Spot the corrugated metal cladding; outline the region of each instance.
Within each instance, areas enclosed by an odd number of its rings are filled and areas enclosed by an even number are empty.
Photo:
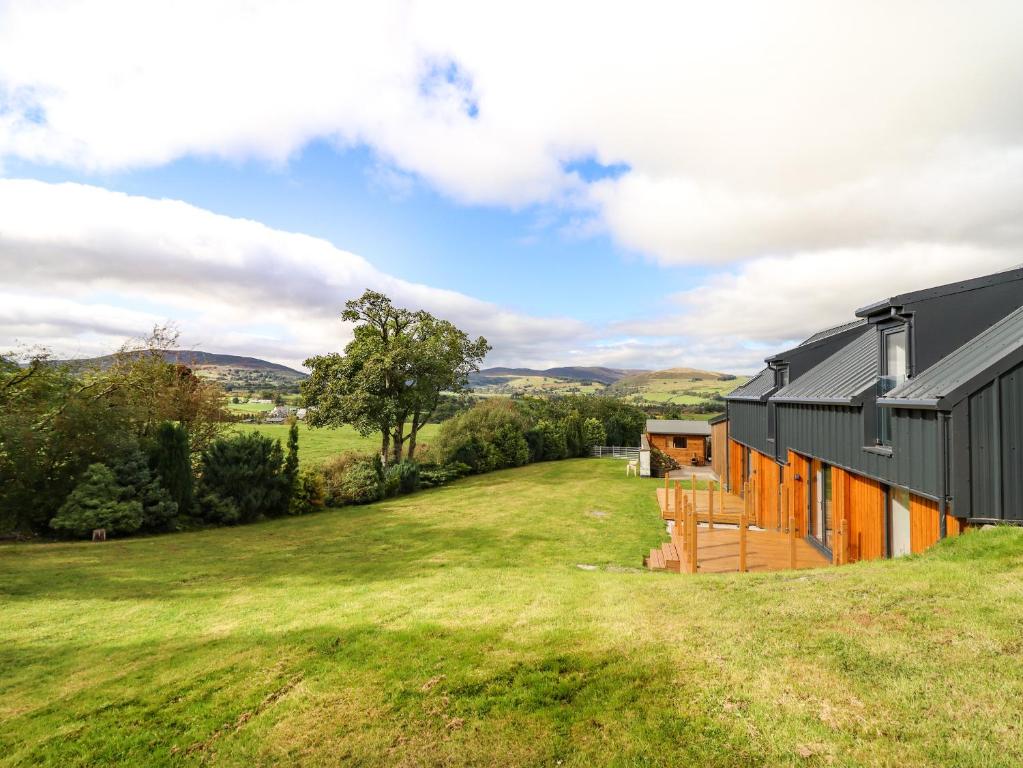
[[[862,450],[865,433],[861,408],[819,405],[799,405],[779,403],[777,407],[778,416],[777,437],[779,446],[847,468],[856,472],[930,496],[937,496],[941,492],[937,417],[934,412],[904,409],[895,409],[892,426],[892,457],[884,456]]]
[[[767,403],[752,401],[734,400],[728,402],[729,434],[731,438],[759,451],[774,456],[774,445],[768,442],[767,419]]]
[[[880,402],[903,399],[914,400],[936,401],[953,393],[956,389],[987,370],[1023,346],[1023,307],[1020,307],[918,375],[908,380],[887,394]]]
[[[869,327],[856,340],[845,346],[808,372],[777,392],[772,398],[776,402],[792,401],[799,402],[826,401],[830,400],[848,402],[871,386],[878,374],[877,332]]]
[[[866,324],[866,318],[861,318],[826,329],[815,333],[799,344],[799,346],[806,346],[849,330]]]
[[[1017,367],[969,397],[970,483],[970,517],[988,519],[1023,520],[1023,365]]]
[[[765,368],[744,384],[740,386],[725,396],[725,400],[738,399],[747,399],[758,400],[774,388],[774,372],[767,368]]]

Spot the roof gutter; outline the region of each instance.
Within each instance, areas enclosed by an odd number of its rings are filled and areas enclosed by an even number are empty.
[[[770,401],[776,403],[797,404],[820,405],[852,406],[857,404],[853,398],[814,398],[793,396],[795,397],[772,397]]]
[[[887,398],[883,397],[877,399],[876,404],[881,407],[897,408],[920,409],[937,409],[940,401],[936,399],[918,398]]]

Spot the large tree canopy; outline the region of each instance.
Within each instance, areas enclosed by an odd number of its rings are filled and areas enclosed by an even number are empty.
[[[421,310],[415,311],[397,307],[383,294],[367,290],[359,299],[347,301],[341,319],[354,323],[354,337],[341,354],[333,353],[308,359],[305,363],[313,372],[302,388],[309,411],[308,422],[313,426],[353,425],[364,436],[378,431],[381,435],[381,453],[395,462],[414,457],[418,432],[435,410],[443,392],[460,392],[467,387],[469,373],[478,370],[490,346],[482,336],[474,340],[451,323]]]

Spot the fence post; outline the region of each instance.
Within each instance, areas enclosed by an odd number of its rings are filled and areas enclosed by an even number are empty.
[[[713,530],[714,524],[713,518],[714,502],[714,484],[713,480],[708,480],[708,530]]]
[[[789,558],[789,566],[792,570],[796,568],[796,538],[795,521],[794,516],[790,514],[788,518]]]
[[[745,509],[740,516],[739,527],[739,572],[747,572],[747,517]]]
[[[676,540],[675,543],[677,549],[682,547],[682,543],[684,539],[684,534],[682,529],[683,523],[683,519],[682,506],[680,502],[681,498],[681,490],[680,483],[676,481],[674,492],[674,515]],[[666,506],[669,500],[666,495]]]
[[[692,472],[691,477],[691,501],[693,509],[694,515],[696,511],[696,500],[697,502],[696,493],[696,474]]]
[[[698,521],[696,511],[694,506],[690,526],[690,550],[691,554],[690,561],[690,569],[691,573],[696,574],[698,570]]]

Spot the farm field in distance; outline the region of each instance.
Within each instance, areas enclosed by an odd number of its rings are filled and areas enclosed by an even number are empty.
[[[624,477],[616,460],[581,459],[506,470],[393,500],[239,527],[105,542],[0,544],[0,765],[73,766],[125,765],[472,766],[889,766],[1011,766],[1023,763],[1018,714],[1023,710],[1023,592],[1023,530],[1001,527],[946,540],[925,555],[810,571],[691,577],[641,570],[640,555],[665,538],[653,492],[659,481]]]
[[[302,466],[307,466],[321,462],[334,455],[349,450],[371,453],[380,452],[380,437],[377,433],[365,438],[349,425],[339,428],[311,428],[299,421],[299,461]],[[242,432],[259,432],[281,441],[282,445],[286,445],[289,427],[287,424],[261,424],[239,423],[231,426],[231,430]],[[427,424],[420,430],[418,441],[420,448],[439,432],[440,424]]]
[[[638,405],[651,404],[679,406],[683,410],[688,406],[715,403],[715,395],[725,395],[749,380],[749,376],[735,376],[725,380],[721,380],[726,374],[682,368],[636,374],[621,379],[610,386],[608,393]],[[687,414],[685,418],[700,418],[702,414]],[[725,403],[716,401],[723,412]],[[708,418],[713,414],[704,414],[703,418]]]

